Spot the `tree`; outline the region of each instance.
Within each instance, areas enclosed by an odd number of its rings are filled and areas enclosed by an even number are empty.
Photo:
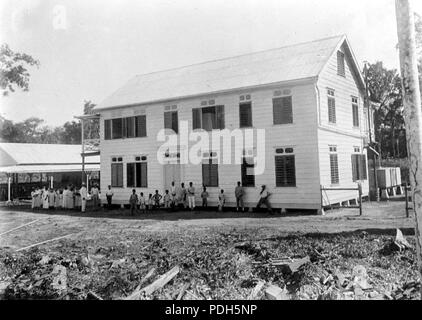
[[[88,119],[84,120],[84,138],[87,139],[99,139],[99,119]],[[90,115],[94,114],[93,108],[97,105],[93,103],[92,104],[91,100],[85,100],[84,103],[84,109],[83,111],[84,115]]]
[[[368,84],[369,98],[370,100],[379,104],[374,114],[374,121],[376,140],[379,144],[378,149],[383,157],[403,158],[407,156],[406,141],[403,111],[403,103],[401,85],[401,79],[396,69],[389,70],[383,67],[383,63],[378,61],[374,64],[370,64],[366,67],[365,78]]]
[[[11,50],[7,44],[3,44],[0,48],[0,86],[3,92],[3,95],[6,96],[11,92],[15,92],[15,88],[20,88],[24,91],[29,91],[29,79],[30,75],[27,68],[29,66],[34,66],[38,67],[40,65],[39,61],[33,58],[29,55],[24,53],[18,53]]]
[[[64,130],[61,136],[62,136],[61,141],[65,144],[81,144],[81,123],[73,120],[74,121],[69,122],[69,121],[64,124],[63,127]]]

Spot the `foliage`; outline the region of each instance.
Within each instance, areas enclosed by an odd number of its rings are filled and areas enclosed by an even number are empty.
[[[29,66],[34,66],[38,67],[40,62],[29,55],[24,53],[20,53],[12,51],[7,44],[3,44],[0,48],[0,86],[2,90],[3,95],[6,96],[11,92],[15,92],[16,88],[20,88],[24,91],[29,91],[29,79],[30,75],[27,68]]]
[[[5,118],[0,116],[0,142],[27,143],[58,144],[81,144],[81,125],[80,121],[67,121],[63,126],[53,127],[44,125],[44,120],[36,117],[31,117],[21,122],[14,122]],[[84,129],[85,139],[99,139],[99,119],[91,119],[85,121]],[[85,115],[93,114],[93,108],[96,106],[90,101],[84,101],[83,111]]]
[[[382,62],[379,61],[373,64],[369,64],[366,68],[364,75],[366,81],[368,85],[368,89],[369,99],[374,102],[378,103],[378,107],[375,109],[374,116],[375,136],[378,143],[378,149],[383,157],[405,158],[407,156],[405,126],[403,112],[403,108],[401,84],[401,79],[396,69],[389,70],[384,67]]]

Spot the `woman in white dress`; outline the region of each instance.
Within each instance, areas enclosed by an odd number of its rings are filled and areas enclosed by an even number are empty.
[[[35,209],[40,209],[40,208],[42,204],[41,193],[41,191],[38,187],[35,191],[35,199],[34,203]]]
[[[68,191],[68,209],[74,209],[74,189],[72,186]]]
[[[49,197],[47,189],[44,187],[42,195],[43,207],[43,209],[49,209]]]
[[[36,191],[33,187],[33,190],[31,192],[31,199],[32,197],[31,205],[31,209],[34,210],[35,206],[35,199],[36,195]]]

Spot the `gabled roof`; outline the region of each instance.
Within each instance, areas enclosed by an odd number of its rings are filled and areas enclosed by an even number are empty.
[[[359,68],[345,36],[337,36],[260,52],[207,62],[199,64],[136,76],[97,106],[94,110],[108,109],[118,107],[168,101],[184,98],[229,91],[236,89],[243,89],[284,82],[316,78],[321,72],[331,56],[345,42],[358,72]],[[358,76],[361,80],[360,71]]]
[[[23,165],[47,165],[58,164],[56,165],[65,164],[82,164],[81,152],[82,148],[81,145],[51,144],[14,143],[0,143],[0,166]],[[95,156],[86,158],[86,163],[99,163],[100,159],[99,156]]]

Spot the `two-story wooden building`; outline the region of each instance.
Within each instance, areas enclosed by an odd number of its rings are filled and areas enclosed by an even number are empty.
[[[224,188],[229,206],[235,204],[234,189],[237,181],[242,181],[246,191],[245,201],[249,207],[256,204],[261,185],[265,184],[272,193],[271,204],[277,208],[321,209],[321,202],[325,205],[356,199],[357,191],[332,191],[321,193],[321,187],[356,187],[357,181],[362,183],[364,196],[368,194],[365,140],[367,133],[367,113],[364,109],[364,84],[358,64],[346,36],[336,36],[315,41],[163,71],[136,76],[95,108],[100,115],[101,185],[103,195],[108,185],[112,185],[117,203],[126,203],[132,188],[147,195],[158,189],[161,193],[170,187],[171,181],[188,183],[192,181],[196,187],[198,201],[202,184],[206,185],[210,194],[209,204],[216,204],[218,191]],[[219,150],[204,151],[202,164],[178,163],[179,153],[167,154],[168,164],[160,164],[157,159],[157,152],[162,144],[156,140],[160,129],[167,128],[167,134],[179,134],[180,121],[187,121],[190,130],[213,130],[246,128],[265,129],[265,171],[259,175],[249,175],[246,170],[253,163],[247,159],[257,152],[256,144],[252,150],[246,150],[244,164],[221,164]]]

